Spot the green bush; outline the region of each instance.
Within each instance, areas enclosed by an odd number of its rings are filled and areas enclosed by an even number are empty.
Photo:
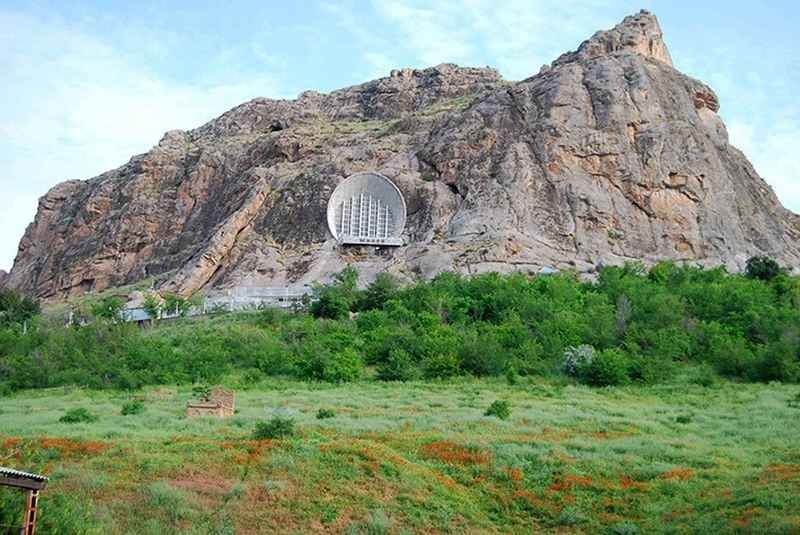
[[[779,275],[782,271],[782,270],[777,262],[771,258],[763,256],[755,256],[747,259],[745,273],[748,278],[753,278],[768,281],[773,279]]]
[[[460,374],[460,363],[457,357],[451,354],[437,354],[425,358],[422,362],[423,373],[425,378],[430,379],[443,379],[453,377]]]
[[[684,367],[708,366],[707,377],[688,380],[706,382],[718,374],[745,380],[800,382],[800,278],[781,272],[773,276],[771,262],[753,262],[749,276],[665,262],[646,270],[640,263],[601,269],[596,282],[585,282],[568,273],[545,276],[483,274],[470,277],[449,273],[403,288],[390,276],[382,276],[364,290],[357,289],[358,274],[351,267],[336,275],[330,285],[316,287],[312,314],[288,314],[264,311],[158,323],[145,330],[124,322],[100,321],[63,327],[63,319],[38,315],[36,303],[6,291],[0,293],[0,380],[2,391],[70,385],[131,390],[154,384],[218,383],[226,376],[240,377],[244,386],[265,376],[286,376],[339,383],[361,378],[365,365],[374,366],[379,380],[437,379],[462,375],[501,376],[512,368],[522,375],[555,375],[564,371],[589,384],[653,383],[667,381]],[[593,347],[597,353],[616,351],[595,364],[565,364],[565,354],[581,346]],[[152,305],[162,307],[167,300],[151,294]],[[109,300],[100,309],[113,311],[117,305]]]
[[[503,400],[496,400],[487,408],[485,412],[485,416],[494,416],[500,419],[505,420],[509,418],[511,413],[511,409],[510,405],[507,401]]]
[[[418,377],[419,373],[419,369],[417,364],[408,352],[402,349],[394,348],[389,353],[388,357],[378,365],[376,376],[379,380],[388,381],[405,381],[412,380]]]
[[[258,422],[253,433],[253,438],[256,440],[274,439],[287,438],[293,436],[295,432],[294,423],[294,419],[276,416],[265,422]]]
[[[317,413],[316,416],[317,419],[325,419],[334,418],[336,415],[335,411],[331,409],[324,408],[320,408]]]
[[[125,416],[141,414],[145,411],[145,406],[143,402],[139,400],[133,400],[123,404],[121,410],[121,415]]]
[[[32,319],[40,313],[40,306],[38,302],[28,297],[22,295],[10,289],[4,288],[0,288],[0,328],[22,324]]]
[[[75,408],[67,411],[64,415],[59,418],[59,422],[64,423],[91,423],[97,421],[98,417],[84,408]]]
[[[629,376],[630,362],[624,353],[617,349],[610,349],[597,352],[591,362],[581,370],[579,376],[581,381],[592,386],[610,386],[623,385],[629,383]]]

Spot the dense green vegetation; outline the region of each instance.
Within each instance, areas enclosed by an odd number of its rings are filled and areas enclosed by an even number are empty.
[[[46,474],[52,478],[40,502],[38,534],[156,535],[166,533],[204,535],[265,533],[369,535],[451,533],[670,534],[745,533],[791,534],[800,531],[800,407],[793,402],[800,392],[798,385],[717,382],[710,387],[696,385],[685,367],[667,384],[596,388],[554,379],[521,376],[515,386],[501,378],[460,378],[444,381],[385,382],[364,380],[343,385],[269,378],[237,392],[237,415],[226,419],[185,417],[185,401],[195,397],[192,387],[149,387],[134,393],[66,387],[16,392],[0,402],[0,463]],[[0,491],[0,526],[20,523],[22,494]],[[90,423],[58,422],[63,415],[87,406],[98,419]],[[146,411],[124,416],[121,409],[133,399],[141,399]],[[484,413],[502,410],[502,400],[510,411],[506,419]],[[320,408],[335,413],[320,420]]]
[[[74,384],[94,388],[112,387],[130,389],[144,385],[215,382],[234,371],[242,371],[241,380],[253,382],[267,376],[285,376],[338,383],[369,377],[381,380],[441,379],[456,376],[505,376],[511,384],[517,376],[566,376],[594,386],[665,382],[683,365],[692,364],[698,383],[709,384],[717,374],[742,380],[795,382],[800,380],[800,279],[788,276],[765,259],[749,263],[746,275],[661,263],[648,271],[636,264],[604,268],[595,282],[583,282],[570,273],[542,276],[486,274],[469,278],[446,272],[430,281],[403,288],[385,274],[363,290],[357,289],[357,273],[352,268],[341,272],[332,285],[319,287],[309,313],[285,314],[275,310],[158,323],[148,328],[103,319],[116,304],[98,304],[99,318],[87,325],[67,327],[43,317],[26,318],[27,328],[10,321],[0,331],[0,391]]]

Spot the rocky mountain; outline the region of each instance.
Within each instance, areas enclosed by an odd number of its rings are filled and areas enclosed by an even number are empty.
[[[6,281],[8,277],[8,273],[4,270],[0,270],[0,288],[4,287]]]
[[[155,147],[118,168],[86,181],[69,181],[56,186],[40,200],[38,213],[21,242],[8,285],[39,297],[57,299],[155,277],[161,288],[188,293],[204,288],[244,285],[273,286],[298,285],[324,279],[349,263],[356,263],[366,280],[385,269],[407,278],[428,277],[447,269],[465,272],[570,269],[589,274],[602,264],[669,259],[740,269],[750,255],[767,254],[790,266],[800,266],[800,217],[784,209],[741,152],[730,145],[714,90],[674,69],[656,17],[643,11],[594,36],[523,81],[510,83],[489,68],[465,68],[446,64],[422,70],[401,69],[385,78],[325,94],[308,91],[291,101],[258,98],[239,106],[194,131],[169,131]],[[405,196],[408,212],[404,246],[397,248],[339,246],[326,227],[325,204],[336,185],[354,172],[376,170],[394,181]]]

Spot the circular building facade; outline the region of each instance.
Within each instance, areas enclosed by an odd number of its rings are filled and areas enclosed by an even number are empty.
[[[360,245],[399,246],[403,244],[401,236],[406,222],[406,206],[404,198],[397,186],[386,177],[376,172],[363,172],[351,175],[336,187],[328,202],[327,211],[327,219],[330,232],[341,244]]]

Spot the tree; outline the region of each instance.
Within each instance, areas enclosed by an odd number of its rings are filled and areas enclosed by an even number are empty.
[[[125,303],[119,297],[113,296],[108,296],[90,304],[90,311],[93,317],[100,319],[110,320],[108,321],[116,322],[120,320],[122,311]]]
[[[146,295],[144,299],[143,307],[145,311],[150,317],[151,320],[155,320],[160,319],[163,308],[163,302],[158,294],[153,292]]]
[[[396,277],[388,273],[380,273],[377,277],[366,289],[361,297],[359,309],[364,310],[381,309],[386,302],[397,294],[399,287],[399,282]]]
[[[314,293],[316,298],[311,307],[311,312],[317,318],[344,319],[354,307],[358,298],[357,282],[358,278],[358,271],[352,266],[347,266],[344,270],[334,275],[332,284],[314,286]]]
[[[745,274],[748,278],[769,281],[781,274],[783,271],[777,262],[771,258],[764,256],[754,256],[747,260]]]
[[[182,317],[186,316],[193,305],[191,301],[176,294],[167,293],[164,296],[163,310],[169,314],[176,314]]]
[[[15,324],[22,324],[36,316],[41,312],[39,303],[31,298],[22,295],[10,289],[0,289],[0,326],[9,326]]]

